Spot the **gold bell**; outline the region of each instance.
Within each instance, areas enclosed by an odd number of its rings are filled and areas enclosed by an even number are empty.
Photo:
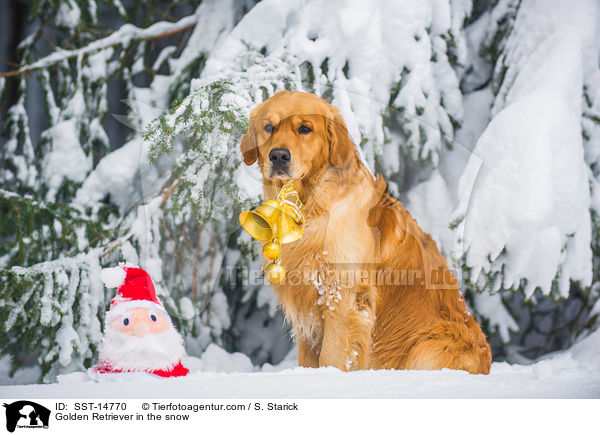
[[[303,221],[299,219],[295,215],[291,213],[287,206],[283,206],[282,209],[280,219],[278,223],[278,231],[277,236],[281,244],[291,243],[300,239],[303,234]]]
[[[268,200],[254,210],[246,211],[242,211],[239,216],[240,223],[246,232],[255,239],[263,242],[267,242],[273,239],[275,235],[275,228],[280,217],[281,213],[279,204],[274,200]]]

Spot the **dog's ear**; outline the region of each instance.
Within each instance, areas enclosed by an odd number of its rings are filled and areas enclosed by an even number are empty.
[[[350,139],[348,132],[342,117],[338,113],[332,118],[327,118],[327,135],[329,143],[329,162],[335,167],[340,169],[347,167],[352,159],[355,158],[356,152],[355,146]]]
[[[245,164],[249,166],[253,164],[257,161],[258,157],[258,151],[256,137],[256,132],[254,126],[254,122],[250,118],[248,130],[242,138],[240,145],[240,149],[242,153]]]

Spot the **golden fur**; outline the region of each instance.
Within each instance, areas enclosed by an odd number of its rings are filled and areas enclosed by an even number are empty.
[[[456,280],[431,237],[425,234],[403,206],[386,192],[386,183],[379,175],[375,180],[360,160],[342,119],[336,108],[312,94],[283,91],[266,100],[252,112],[248,130],[240,146],[246,164],[251,165],[257,160],[263,174],[265,199],[274,198],[287,178],[293,178],[303,204],[306,221],[304,235],[299,241],[282,246],[281,262],[287,272],[286,279],[274,287],[298,344],[298,364],[307,367],[332,366],[345,370],[373,368],[418,369],[461,369],[473,373],[488,374],[491,362],[490,348],[479,326],[467,310]],[[268,154],[272,148],[288,148],[291,154],[288,174],[274,173]],[[299,125],[309,126],[312,132],[299,134]]]

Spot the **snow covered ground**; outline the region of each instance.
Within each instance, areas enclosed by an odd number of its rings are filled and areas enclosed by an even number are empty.
[[[0,396],[11,399],[26,398],[276,398],[600,398],[600,371],[594,372],[569,368],[555,370],[551,367],[539,366],[510,366],[503,363],[495,363],[489,376],[468,374],[464,372],[445,370],[439,372],[401,371],[368,371],[344,373],[332,368],[309,369],[299,368],[287,369],[275,372],[237,373],[196,372],[185,378],[172,380],[148,379],[126,381],[117,386],[112,382],[94,382],[81,380],[77,382],[40,385],[0,386]]]
[[[167,380],[144,374],[104,375],[95,379],[82,372],[59,376],[58,383],[50,384],[10,385],[0,386],[0,397],[7,398],[190,398],[375,398],[600,398],[600,331],[596,331],[566,351],[547,356],[532,365],[494,363],[490,375],[472,375],[465,372],[449,370],[435,371],[412,371],[374,370],[345,373],[333,368],[310,369],[295,367],[295,354],[291,354],[277,367],[266,364],[260,368],[254,367],[246,356],[240,353],[229,354],[215,345],[210,345],[201,358],[187,357],[183,362],[192,372],[187,377]],[[0,379],[1,383],[7,383],[7,379]]]

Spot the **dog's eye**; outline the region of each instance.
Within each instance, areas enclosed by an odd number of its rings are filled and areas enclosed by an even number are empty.
[[[307,134],[313,131],[312,130],[308,125],[307,125],[303,124],[298,127],[298,133],[301,134]]]
[[[273,125],[269,123],[264,126],[264,130],[268,133],[271,134],[273,131]]]

